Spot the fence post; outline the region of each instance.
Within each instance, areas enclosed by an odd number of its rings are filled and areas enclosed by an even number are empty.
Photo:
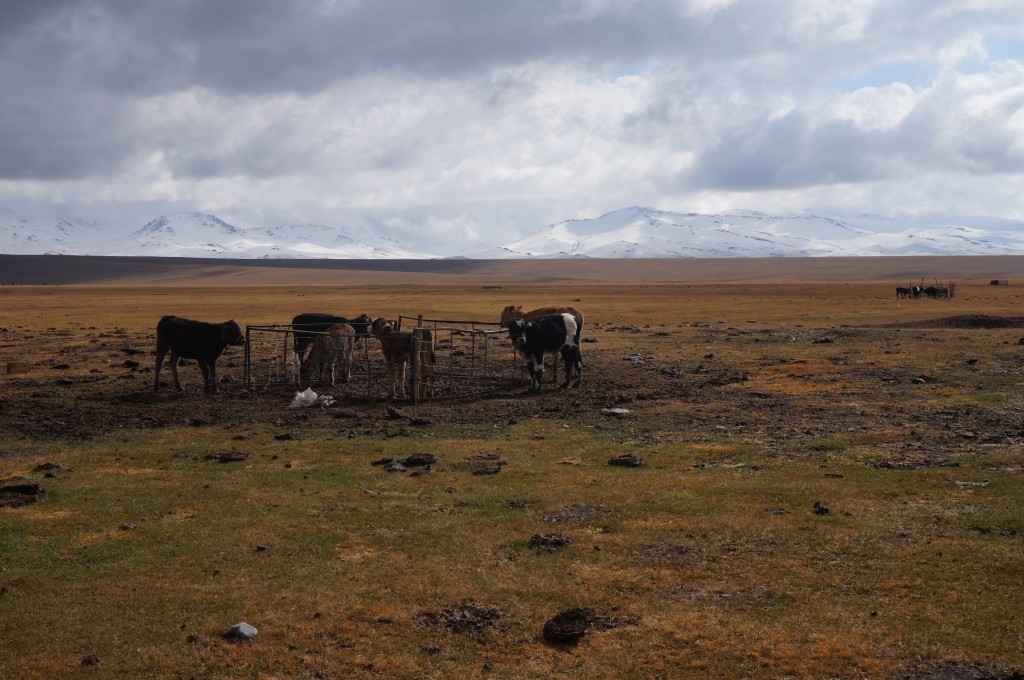
[[[252,389],[250,381],[251,379],[251,328],[248,324],[246,327],[246,342],[244,354],[244,381],[246,390],[250,390]]]
[[[419,396],[419,372],[418,367],[420,340],[418,335],[418,331],[414,329],[410,342],[411,347],[410,352],[410,369],[412,374],[411,378],[412,402],[415,406],[418,402]]]

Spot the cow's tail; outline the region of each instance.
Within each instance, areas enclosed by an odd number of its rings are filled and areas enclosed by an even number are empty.
[[[584,317],[582,312],[578,312],[578,316],[576,318],[577,325],[576,332],[574,336],[574,342],[576,346],[578,358],[581,364],[582,362],[580,347],[582,329],[584,321]]]
[[[287,329],[282,335],[283,337],[283,342],[281,358],[281,376],[287,376],[287,368],[289,363],[289,344],[290,326],[288,331]]]

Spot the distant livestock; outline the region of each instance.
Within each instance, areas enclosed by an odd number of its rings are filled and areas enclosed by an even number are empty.
[[[575,307],[569,306],[550,306],[534,309],[526,312],[522,312],[522,306],[508,305],[502,311],[500,325],[507,328],[513,320],[522,320],[528,322],[546,316],[567,313],[573,316],[576,323],[576,329],[574,340],[578,346],[584,320],[583,313]]]
[[[543,316],[529,321],[517,319],[508,322],[509,335],[518,354],[526,361],[531,379],[531,391],[540,392],[544,369],[544,355],[548,352],[560,352],[566,368],[566,377],[561,387],[580,386],[582,360],[578,342],[579,334],[576,319],[570,312]]]
[[[324,376],[328,374],[331,387],[335,385],[335,365],[340,362],[342,369],[342,381],[346,383],[350,382],[356,332],[350,324],[336,324],[327,328],[325,333],[316,337],[306,361],[302,365],[300,375],[302,382],[308,384],[315,372],[317,382],[323,384]]]
[[[245,338],[238,324],[232,320],[217,324],[190,320],[173,316],[163,316],[157,326],[157,345],[154,384],[154,391],[159,390],[160,384],[159,376],[164,357],[170,352],[170,365],[175,387],[178,391],[182,390],[178,373],[178,364],[181,358],[197,360],[204,379],[204,394],[216,393],[217,387],[215,365],[227,345],[244,346],[246,342]]]
[[[368,336],[371,319],[367,314],[362,314],[354,318],[350,319],[325,313],[304,313],[294,317],[291,324],[294,335],[294,351],[301,366],[303,362],[306,350],[317,339],[317,334],[326,332],[328,328],[336,324],[348,324],[355,330],[357,346],[359,339]]]

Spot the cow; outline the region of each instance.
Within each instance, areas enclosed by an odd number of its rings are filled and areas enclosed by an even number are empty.
[[[912,292],[911,288],[905,287],[896,287],[896,298],[909,298]]]
[[[308,383],[313,373],[316,373],[318,383],[323,383],[325,373],[329,375],[331,387],[335,385],[335,365],[340,361],[342,368],[342,381],[348,383],[351,378],[351,371],[355,342],[356,332],[350,324],[336,324],[329,327],[324,334],[318,335],[313,343],[309,354],[300,371],[300,377],[303,383]]]
[[[215,367],[216,362],[228,345],[245,346],[246,340],[238,324],[233,320],[217,324],[195,321],[173,316],[163,316],[157,324],[157,343],[154,385],[154,392],[160,389],[160,372],[164,357],[170,351],[170,359],[169,363],[176,389],[182,392],[178,374],[178,364],[181,358],[193,359],[198,361],[204,379],[204,393],[211,394],[217,391]]]
[[[575,318],[570,312],[543,316],[528,322],[521,319],[509,321],[508,328],[510,338],[518,354],[526,361],[531,379],[531,391],[540,392],[544,368],[544,356],[546,352],[560,352],[566,368],[566,377],[561,387],[580,386],[582,364],[580,347],[576,340],[579,336]]]
[[[380,340],[382,353],[389,375],[389,395],[393,399],[397,392],[400,396],[405,397],[405,382],[406,366],[409,359],[412,343],[412,334],[395,331],[395,322],[385,320],[382,316],[371,321],[370,334]]]
[[[389,375],[389,394],[392,399],[396,396],[405,397],[406,368],[411,356],[414,337],[418,342],[418,351],[416,356],[417,386],[417,397],[434,396],[435,365],[436,361],[432,333],[428,328],[417,329],[412,332],[395,332],[396,322],[379,317],[371,322],[370,335],[380,340],[382,353]]]
[[[508,328],[510,323],[518,318],[528,322],[543,316],[568,313],[574,317],[576,324],[575,344],[579,345],[579,340],[584,321],[583,313],[575,307],[569,306],[550,306],[534,309],[526,312],[522,312],[522,306],[508,305],[502,311],[500,321],[502,327]]]
[[[360,339],[367,336],[372,319],[366,314],[362,314],[354,318],[350,319],[325,313],[303,313],[294,317],[291,324],[294,335],[294,351],[301,367],[308,346],[316,340],[318,333],[326,332],[329,327],[338,324],[348,324],[355,330],[357,347]]]

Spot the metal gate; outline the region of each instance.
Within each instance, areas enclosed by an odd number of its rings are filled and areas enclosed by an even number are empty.
[[[398,319],[398,331],[429,329],[433,335],[435,360],[433,400],[461,399],[514,389],[522,385],[524,368],[509,341],[507,331],[494,322],[431,319],[401,315]],[[300,366],[294,350],[294,328],[289,323],[246,326],[246,338],[244,380],[248,389],[259,391],[284,388],[299,389],[308,386],[301,383]],[[365,335],[353,355],[352,376],[349,383],[311,385],[315,391],[329,394],[337,399],[380,399],[389,397],[389,378],[377,338]],[[417,401],[418,386],[417,351],[412,346],[406,377],[406,393],[413,402]],[[305,331],[314,335],[325,334]]]

